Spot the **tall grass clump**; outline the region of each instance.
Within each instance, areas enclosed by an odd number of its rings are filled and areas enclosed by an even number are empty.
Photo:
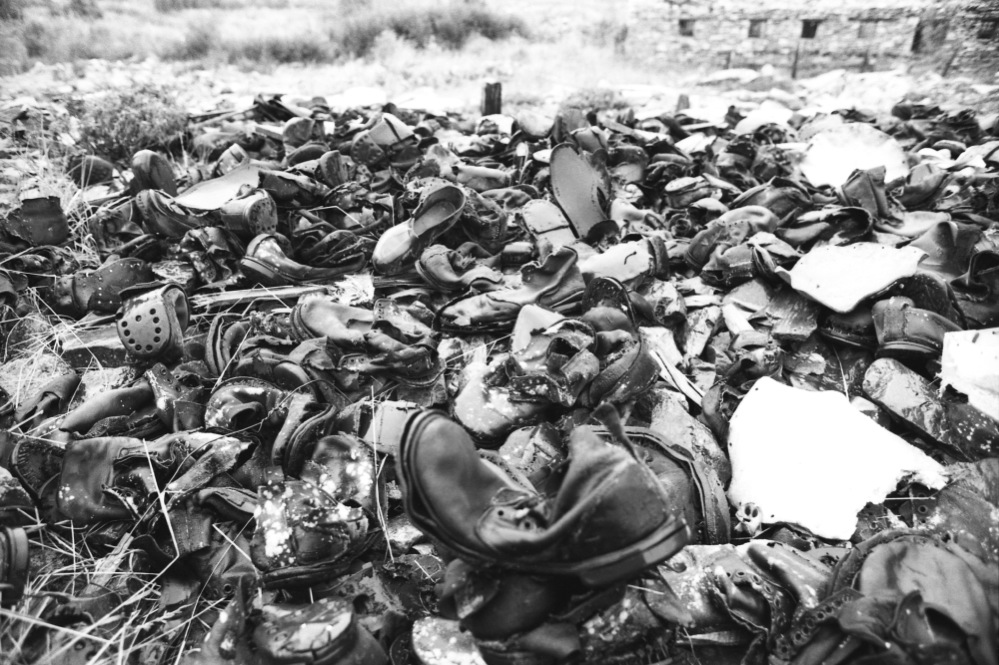
[[[199,60],[207,57],[216,47],[218,41],[216,31],[212,26],[205,23],[189,23],[184,33],[183,40],[167,45],[161,54],[165,59],[174,60]]]
[[[154,0],[153,5],[155,10],[162,13],[175,12],[190,9],[221,8],[222,4],[221,0]]]
[[[97,58],[111,60],[122,60],[145,54],[146,45],[135,39],[133,35],[115,25],[113,20],[82,20],[75,16],[31,17],[18,24],[18,36],[25,49],[28,58],[45,62],[71,62]]]
[[[170,60],[205,60],[224,61],[234,64],[250,62],[255,63],[318,63],[331,61],[334,55],[325,39],[314,35],[254,35],[242,37],[220,39],[214,29],[206,24],[189,26],[182,41],[176,42],[161,50],[161,57]]]
[[[322,43],[316,36],[303,35],[295,37],[291,36],[261,36],[225,41],[222,46],[231,64],[243,60],[255,62],[294,63],[299,62],[308,63],[325,62],[332,59],[332,55],[326,44]]]
[[[0,0],[0,20],[12,21],[21,19],[23,15],[23,10],[27,0]]]
[[[153,6],[156,11],[162,13],[178,12],[191,9],[215,9],[244,11],[248,9],[248,5],[255,9],[264,7],[274,9],[285,8],[289,6],[289,0],[254,0],[250,3],[245,0],[153,0]]]
[[[142,149],[163,147],[185,130],[188,114],[175,100],[174,94],[166,88],[147,84],[128,89],[113,90],[99,97],[73,104],[72,112],[79,117],[80,124],[79,128],[81,144],[90,152],[112,160],[128,160],[137,151]]]
[[[68,16],[73,16],[90,19],[97,19],[102,17],[103,13],[96,0],[70,0],[63,10],[63,13]]]
[[[389,8],[360,9],[335,29],[331,37],[343,54],[355,57],[362,57],[370,54],[379,36],[385,32],[391,32],[421,49],[434,42],[444,48],[456,50],[464,46],[470,37],[477,34],[491,40],[497,40],[515,36],[528,36],[527,24],[517,16],[501,14],[482,6],[463,4],[453,4],[444,6],[424,5],[415,7],[402,5]]]
[[[585,87],[572,92],[564,98],[561,104],[561,108],[578,108],[586,111],[593,110],[620,109],[629,107],[620,92],[611,88],[597,87]]]

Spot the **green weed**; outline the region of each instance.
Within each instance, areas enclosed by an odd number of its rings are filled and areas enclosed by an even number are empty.
[[[332,59],[332,55],[326,45],[307,35],[301,36],[289,36],[257,37],[225,42],[221,45],[230,63],[234,63],[244,60],[255,62],[291,63],[300,62],[307,63],[324,62]]]
[[[112,160],[128,160],[138,150],[164,146],[185,129],[188,114],[177,104],[171,91],[165,88],[151,85],[145,85],[132,89],[111,91],[100,97],[76,104],[77,108],[70,111],[78,113],[80,121],[80,142],[88,151]]]
[[[390,32],[420,48],[424,48],[434,43],[448,49],[457,50],[464,46],[472,35],[480,35],[493,41],[514,36],[527,36],[528,30],[525,22],[517,16],[501,14],[481,6],[465,4],[453,4],[444,6],[405,6],[359,9],[345,21],[336,27],[331,35],[333,41],[343,54],[355,57],[370,55],[381,33]]]
[[[18,20],[22,18],[24,8],[26,4],[26,0],[0,0],[0,20]]]

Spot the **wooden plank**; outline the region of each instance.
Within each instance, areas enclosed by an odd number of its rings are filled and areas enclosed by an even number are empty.
[[[291,305],[304,296],[315,294],[338,295],[338,290],[334,287],[319,285],[306,285],[302,286],[263,287],[190,296],[189,300],[194,310],[199,311],[226,309],[248,305],[256,301],[265,300],[279,301],[287,305]]]
[[[502,84],[499,82],[486,82],[483,88],[481,107],[481,113],[483,116],[497,114],[501,113],[502,105]]]

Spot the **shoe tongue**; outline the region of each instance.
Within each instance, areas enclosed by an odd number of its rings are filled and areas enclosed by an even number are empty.
[[[589,426],[575,427],[570,436],[569,445],[569,465],[554,502],[551,520],[553,522],[568,511],[588,500],[594,490],[611,475],[630,460],[626,451],[610,445],[600,438]]]
[[[560,282],[568,278],[576,277],[583,282],[577,266],[578,254],[571,248],[562,248],[548,256],[545,260],[523,266],[521,270],[523,282],[539,289],[554,287]]]

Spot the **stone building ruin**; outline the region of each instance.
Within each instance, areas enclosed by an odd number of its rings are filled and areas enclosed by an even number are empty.
[[[652,61],[670,61],[713,68],[756,68],[769,64],[800,77],[838,67],[858,71],[890,68],[903,64],[927,66],[943,74],[973,74],[991,81],[999,71],[999,0],[733,0],[628,0],[629,52],[647,54]]]

